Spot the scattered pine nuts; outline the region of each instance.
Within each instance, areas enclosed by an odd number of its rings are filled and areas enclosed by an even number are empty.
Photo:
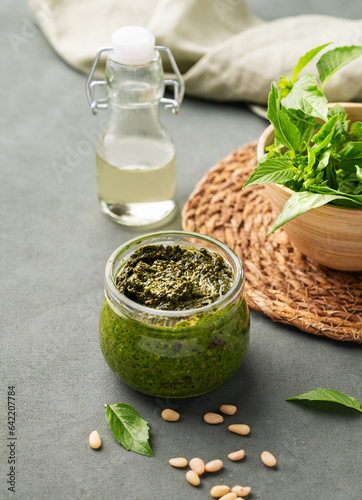
[[[204,421],[209,424],[219,424],[223,422],[224,420],[224,419],[221,415],[214,413],[206,413],[204,416]]]
[[[223,463],[221,460],[217,459],[214,460],[209,462],[205,465],[205,470],[208,472],[214,472],[218,471],[223,467]]]
[[[238,497],[237,496],[235,493],[231,492],[229,493],[228,493],[220,498],[220,500],[234,500]]]
[[[205,471],[205,465],[203,460],[199,458],[194,458],[190,461],[189,465],[192,470],[199,476],[203,474]]]
[[[247,486],[248,487],[243,487],[239,485],[237,485],[233,487],[231,491],[235,493],[238,497],[245,497],[250,494],[251,490],[251,487]]]
[[[188,462],[186,458],[180,457],[176,457],[178,458],[173,458],[169,460],[169,464],[174,467],[178,468],[182,468],[187,466],[188,464]]]
[[[186,474],[186,478],[189,483],[194,486],[199,486],[200,484],[200,478],[198,474],[194,471],[193,470],[189,470]]]
[[[230,487],[229,487],[225,485],[217,485],[213,487],[212,487],[210,491],[211,496],[214,498],[219,498],[225,495],[230,492]]]
[[[241,449],[241,450],[236,451],[228,454],[228,458],[233,461],[237,461],[243,459],[245,456],[245,450]]]
[[[92,432],[91,433],[89,436],[89,445],[94,449],[99,449],[101,446],[101,439],[99,434],[96,430]]]
[[[233,415],[236,413],[237,409],[237,407],[233,405],[231,405],[225,404],[227,405],[222,405],[219,407],[219,411],[225,414],[229,415]]]
[[[249,434],[250,432],[250,428],[248,425],[242,424],[231,424],[233,425],[229,425],[228,429],[232,432],[244,436]]]
[[[166,409],[162,411],[162,418],[167,421],[172,422],[178,421],[180,417],[180,414],[177,412],[171,409]]]
[[[264,451],[261,455],[261,459],[265,465],[269,467],[273,467],[276,466],[277,462],[275,457],[269,452],[268,451]]]

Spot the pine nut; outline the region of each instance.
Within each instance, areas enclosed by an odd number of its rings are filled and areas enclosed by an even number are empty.
[[[237,407],[233,405],[231,405],[225,404],[227,405],[222,405],[219,407],[219,411],[225,414],[229,415],[233,415],[236,413],[237,409]]]
[[[225,485],[215,485],[210,491],[210,493],[213,498],[219,498],[225,495],[230,492],[230,487],[229,487]]]
[[[237,494],[238,497],[245,497],[250,494],[251,490],[251,487],[248,486],[244,487],[237,485],[233,487],[231,491]]]
[[[89,436],[89,445],[94,449],[99,449],[101,446],[101,439],[99,434],[98,431],[93,431]]]
[[[237,496],[235,493],[231,492],[229,493],[228,493],[220,498],[220,500],[234,500],[238,497]]]
[[[206,413],[204,416],[204,421],[209,424],[219,424],[223,422],[224,420],[224,419],[221,415],[214,413]]]
[[[223,463],[221,460],[217,459],[216,459],[212,461],[211,461],[206,464],[205,469],[208,472],[214,472],[218,471],[223,467]]]
[[[228,458],[233,461],[237,461],[243,459],[245,456],[245,452],[242,448],[241,450],[236,451],[229,454],[228,453]]]
[[[199,486],[200,484],[200,478],[196,472],[192,470],[189,470],[186,474],[186,478],[189,483],[194,486]]]
[[[162,418],[167,421],[172,422],[178,421],[180,417],[180,414],[177,412],[171,409],[166,409],[162,411]]]
[[[203,460],[199,458],[194,458],[190,461],[189,465],[192,470],[199,476],[205,472],[205,465]]]
[[[269,452],[268,451],[264,451],[261,455],[261,459],[265,465],[269,467],[273,467],[276,466],[277,462],[275,457]]]
[[[250,432],[250,428],[248,425],[242,424],[233,424],[228,427],[229,431],[230,431],[237,434],[242,435],[244,436],[249,434]]]
[[[188,464],[188,462],[186,458],[180,457],[176,457],[178,458],[173,458],[169,460],[169,464],[174,467],[181,468],[186,467]]]

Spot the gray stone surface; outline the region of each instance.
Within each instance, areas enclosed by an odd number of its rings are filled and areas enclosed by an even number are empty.
[[[94,118],[87,107],[83,88],[85,79],[62,62],[35,28],[23,1],[2,0],[0,15],[2,49],[0,53],[1,131],[1,233],[1,359],[0,497],[27,500],[93,499],[178,500],[209,498],[209,489],[216,483],[251,485],[253,499],[284,500],[361,499],[361,414],[346,409],[284,402],[286,397],[319,387],[332,387],[362,400],[360,347],[316,337],[276,323],[261,315],[252,312],[251,344],[248,355],[240,371],[226,384],[209,394],[175,404],[139,394],[126,386],[112,374],[102,357],[98,342],[98,315],[103,293],[103,272],[107,258],[116,247],[138,233],[118,226],[104,217],[97,207],[94,154],[85,136],[97,129],[101,116]],[[212,165],[235,148],[258,137],[266,123],[241,104],[219,104],[186,99],[178,117],[162,113],[163,120],[173,135],[178,153],[178,204],[181,208],[195,184]],[[150,424],[154,458],[147,458],[124,450],[113,438],[104,415],[103,403],[121,402],[133,405]],[[221,472],[207,476],[198,490],[187,484],[182,471],[173,469],[166,463],[173,456],[224,458],[225,466]],[[7,491],[8,458],[7,388],[14,385],[16,390],[16,494]],[[218,427],[208,426],[201,421],[203,413],[217,409],[221,403],[235,403],[239,408],[238,414],[225,420],[231,423],[248,423],[252,430],[250,437],[242,438],[228,432],[225,425]],[[165,406],[178,407],[183,417],[177,424],[165,423],[159,415]],[[267,448],[278,458],[278,470],[267,469],[260,461],[260,453]],[[104,440],[98,453],[89,448],[88,435],[96,428]],[[232,463],[226,458],[228,453],[241,448],[246,449],[246,459],[241,463]],[[54,162],[72,167],[60,177],[55,174]],[[24,38],[15,49],[8,38],[12,32]],[[179,216],[165,228],[181,229]],[[350,2],[344,2],[346,14],[356,15],[356,5],[349,11]],[[82,153],[71,162],[67,155],[78,148]],[[254,5],[261,10],[265,2],[257,1]]]

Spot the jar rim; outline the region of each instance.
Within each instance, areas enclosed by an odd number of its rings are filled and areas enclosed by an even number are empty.
[[[244,286],[245,277],[244,270],[241,260],[233,250],[225,244],[215,238],[194,232],[180,231],[160,231],[133,238],[120,246],[112,253],[107,262],[105,270],[105,290],[113,301],[139,313],[155,316],[173,318],[179,318],[197,314],[208,313],[212,310],[221,308],[231,300]],[[115,284],[114,277],[114,266],[122,252],[136,244],[147,244],[147,240],[155,239],[162,236],[171,238],[173,237],[182,236],[203,240],[221,249],[229,258],[232,262],[234,280],[232,286],[227,292],[212,303],[198,308],[186,309],[176,311],[151,308],[140,304],[130,299],[119,291]],[[153,240],[153,244],[158,243]],[[189,243],[191,247],[193,243]]]

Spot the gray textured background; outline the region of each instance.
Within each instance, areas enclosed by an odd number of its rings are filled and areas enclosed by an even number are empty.
[[[286,397],[319,387],[332,387],[362,400],[360,347],[316,337],[270,321],[267,317],[252,312],[251,346],[241,370],[225,385],[209,394],[177,403],[183,419],[175,424],[166,423],[160,418],[161,409],[175,404],[142,395],[127,387],[114,376],[102,358],[98,342],[98,315],[103,293],[103,272],[107,258],[116,247],[137,233],[118,226],[105,218],[97,207],[94,155],[84,135],[96,130],[103,115],[95,119],[87,106],[83,89],[85,77],[71,69],[59,59],[36,28],[30,29],[31,18],[24,1],[0,0],[1,47],[0,57],[1,195],[1,358],[0,497],[31,500],[62,499],[209,499],[209,489],[223,478],[225,484],[251,485],[254,500],[301,500],[360,499],[362,490],[361,415],[343,408],[284,402]],[[186,99],[178,117],[162,113],[163,121],[173,135],[178,153],[178,204],[181,208],[197,181],[219,159],[237,147],[258,137],[267,123],[240,104],[220,104]],[[113,438],[104,415],[103,403],[123,402],[133,405],[150,424],[154,458],[143,457],[124,450]],[[256,13],[267,19],[301,13],[321,13],[361,18],[362,6],[358,1],[284,2],[248,1]],[[173,456],[225,459],[225,469],[206,478],[197,490],[186,483],[183,472],[171,468],[166,462]],[[6,401],[8,385],[16,385],[16,495],[7,491],[7,414]],[[217,409],[220,403],[233,403],[239,406],[238,414],[226,420],[231,423],[248,423],[252,429],[250,437],[242,438],[228,432],[225,425],[218,428],[202,423],[202,414]],[[60,182],[54,171],[54,162],[65,164],[69,150],[83,151]],[[278,470],[269,470],[260,463],[259,455],[266,448],[278,457]],[[28,37],[16,52],[9,44],[9,32],[20,35],[26,24]],[[102,449],[96,453],[88,447],[88,435],[96,428],[103,439]],[[227,453],[245,447],[247,458],[241,463],[227,461]],[[180,216],[165,228],[180,229]]]

